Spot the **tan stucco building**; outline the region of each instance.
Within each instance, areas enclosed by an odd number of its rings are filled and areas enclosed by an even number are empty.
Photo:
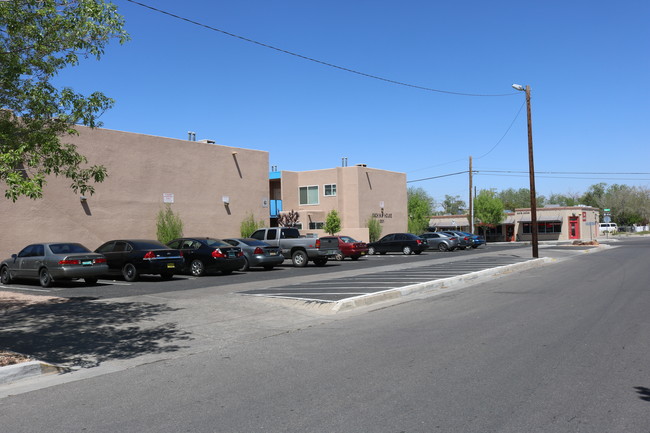
[[[3,260],[30,243],[64,241],[81,243],[93,250],[106,241],[118,238],[156,238],[158,212],[169,205],[184,223],[184,234],[190,236],[239,237],[241,222],[249,215],[268,226],[277,221],[278,205],[286,210],[294,209],[301,214],[302,233],[325,234],[320,228],[330,210],[337,209],[342,220],[342,233],[368,241],[366,222],[373,215],[381,222],[384,233],[406,230],[406,174],[368,168],[364,165],[303,172],[283,171],[269,174],[269,152],[224,146],[218,144],[160,137],[105,129],[78,127],[79,136],[64,137],[63,141],[77,146],[80,153],[88,158],[90,165],[101,164],[107,168],[108,176],[104,182],[95,184],[96,193],[83,197],[73,192],[65,178],[49,177],[42,199],[34,200],[22,197],[15,203],[5,199],[0,201],[0,255]]]
[[[367,222],[371,217],[377,218],[382,227],[382,235],[394,232],[403,232],[407,230],[407,197],[406,174],[370,168],[363,164],[353,166],[339,167],[329,169],[299,172],[289,171],[272,172],[270,178],[271,204],[271,224],[282,212],[297,211],[300,216],[299,226],[303,233],[313,233],[319,236],[325,234],[322,228],[329,211],[336,210],[341,218],[342,226],[341,233],[363,241],[369,241]]]
[[[555,206],[537,208],[538,240],[543,241],[595,240],[598,236],[599,209],[586,206],[560,207]],[[487,230],[487,241],[532,241],[531,226],[531,208],[522,208],[506,214],[502,223],[496,227]],[[430,227],[438,231],[447,230],[455,230],[470,231],[470,223],[467,215],[446,215],[430,217]],[[477,228],[474,233],[481,233]]]
[[[110,130],[78,127],[79,135],[64,138],[64,142],[74,143],[91,164],[105,165],[109,175],[103,183],[95,184],[96,194],[86,196],[85,200],[69,188],[69,182],[64,178],[50,178],[44,192],[44,199],[34,200],[22,197],[15,204],[9,200],[0,200],[0,252],[3,259],[30,243],[53,241],[76,241],[93,250],[103,242],[117,238],[141,238],[156,239],[157,214],[168,202],[174,212],[179,214],[184,224],[184,234],[194,236],[239,236],[241,221],[251,213],[256,220],[269,221],[268,152],[229,147],[209,143],[167,138]]]

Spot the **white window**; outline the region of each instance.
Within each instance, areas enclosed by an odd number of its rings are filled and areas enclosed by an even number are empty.
[[[299,205],[315,205],[319,204],[318,194],[319,194],[319,186],[307,186],[303,187],[299,187]]]
[[[324,187],[324,196],[336,196],[337,194],[336,188],[336,184],[325,184]]]
[[[309,225],[309,229],[312,230],[319,229],[323,229],[324,225],[324,223],[322,222],[310,222]]]

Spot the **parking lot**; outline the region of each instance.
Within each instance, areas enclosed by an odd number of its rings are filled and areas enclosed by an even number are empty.
[[[329,261],[325,267],[317,267],[311,264],[304,268],[294,268],[287,259],[284,264],[270,271],[257,269],[225,275],[218,274],[201,277],[194,277],[187,275],[176,275],[170,281],[163,281],[157,276],[142,276],[141,280],[131,283],[118,279],[100,279],[97,285],[87,286],[81,281],[64,282],[47,289],[41,287],[37,281],[17,281],[9,285],[0,286],[0,290],[13,291],[21,293],[69,298],[80,297],[98,299],[108,299],[147,295],[160,295],[165,293],[207,288],[218,292],[260,296],[284,297],[331,302],[347,297],[360,295],[471,272],[524,260],[529,249],[503,245],[491,245],[482,248],[450,252],[427,251],[419,255],[388,254],[365,257],[357,261]]]

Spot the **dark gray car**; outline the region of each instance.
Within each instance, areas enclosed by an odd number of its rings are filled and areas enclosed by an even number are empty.
[[[0,265],[0,280],[2,284],[9,284],[15,279],[38,279],[42,287],[50,287],[56,281],[62,281],[80,278],[84,279],[86,283],[91,285],[96,283],[100,275],[106,274],[108,270],[106,257],[101,254],[95,253],[78,243],[68,243],[58,242],[56,243],[47,243],[31,244],[24,248],[17,254],[13,254],[10,259],[4,260]]]
[[[238,270],[245,271],[252,267],[262,267],[266,270],[270,270],[279,265],[285,260],[281,248],[276,246],[272,246],[262,241],[251,238],[230,238],[222,240],[234,246],[240,247],[244,254],[245,264]]]
[[[459,240],[457,236],[452,236],[444,233],[438,232],[430,232],[419,235],[420,237],[426,239],[428,243],[430,249],[437,249],[440,251],[453,251],[458,248]]]

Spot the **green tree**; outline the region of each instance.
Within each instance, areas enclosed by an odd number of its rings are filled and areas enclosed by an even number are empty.
[[[366,222],[366,226],[369,231],[369,241],[374,242],[380,239],[382,231],[382,226],[378,219],[374,218],[375,217],[370,217]]]
[[[466,203],[458,195],[456,196],[445,195],[445,199],[442,203],[444,214],[449,215],[456,215],[463,211],[466,207]]]
[[[407,191],[408,232],[418,234],[425,232],[429,225],[430,216],[432,215],[432,210],[435,206],[435,201],[424,189],[420,188],[410,187]]]
[[[521,188],[517,190],[510,188],[496,193],[496,197],[500,199],[505,209],[513,211],[518,208],[531,208],[530,193],[530,189],[526,188]],[[537,207],[542,207],[545,202],[545,197],[538,194],[536,198],[537,202]]]
[[[81,57],[101,57],[107,44],[114,38],[122,43],[128,40],[123,21],[114,4],[98,0],[15,0],[0,2],[0,182],[5,183],[5,197],[15,201],[22,195],[34,199],[42,197],[47,175],[63,176],[71,180],[70,186],[73,191],[83,194],[95,192],[91,182],[102,182],[107,175],[105,167],[98,165],[87,167],[87,159],[79,153],[74,145],[62,143],[62,137],[78,134],[73,126],[80,124],[92,127],[101,126],[97,118],[115,102],[98,91],[86,96],[76,93],[70,88],[57,89],[52,81],[63,68],[77,65]]]
[[[264,227],[265,224],[263,220],[256,221],[254,216],[251,212],[242,221],[240,225],[240,233],[241,237],[246,238],[250,237],[257,229]]]
[[[328,214],[323,228],[328,234],[333,235],[341,230],[341,218],[336,210],[331,210]]]
[[[494,190],[481,190],[474,201],[474,215],[480,226],[485,230],[486,227],[494,227],[499,224],[504,220],[504,207],[503,203]]]
[[[183,223],[179,215],[176,215],[171,208],[171,204],[167,204],[164,209],[160,210],[157,216],[157,238],[160,242],[165,243],[177,238],[182,237],[183,233]]]
[[[549,204],[553,204],[561,206],[575,206],[580,203],[579,196],[572,194],[551,194],[545,203]]]

